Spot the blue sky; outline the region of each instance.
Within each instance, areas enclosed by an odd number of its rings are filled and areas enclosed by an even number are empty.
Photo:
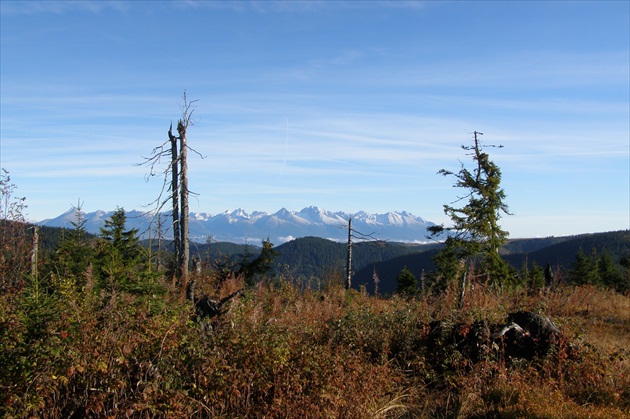
[[[574,234],[630,228],[630,15],[628,2],[377,2],[192,2],[107,2],[1,1],[0,162],[27,201],[29,219],[53,218],[82,200],[84,210],[147,209],[161,189],[160,179],[145,180],[146,168],[135,165],[165,140],[170,122],[179,119],[182,91],[197,102],[188,136],[190,146],[206,157],[190,156],[190,189],[198,194],[191,202],[191,211],[217,213],[238,208],[274,212],[284,207],[292,211],[313,205],[332,211],[367,212],[407,211],[434,222],[448,222],[441,207],[457,198],[452,179],[435,174],[439,169],[459,170],[460,161],[470,164],[460,146],[470,144],[473,130],[482,132],[485,143],[505,146],[488,152],[500,167],[511,215],[501,221],[513,238]]]

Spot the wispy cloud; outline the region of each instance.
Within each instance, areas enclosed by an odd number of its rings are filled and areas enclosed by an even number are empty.
[[[348,87],[368,85],[392,88],[401,87],[459,87],[466,88],[477,87],[508,88],[512,90],[531,89],[531,88],[556,90],[568,87],[595,85],[628,85],[627,70],[629,62],[629,54],[627,50],[616,51],[588,52],[527,51],[495,53],[486,57],[479,57],[473,64],[466,55],[460,59],[452,57],[442,60],[420,54],[408,58],[409,62],[402,68],[385,60],[373,51],[362,50],[346,52],[356,59],[362,57],[364,65],[361,72],[354,73],[342,72],[339,66],[342,62],[337,55],[330,56],[326,62],[322,59],[310,63],[311,67],[297,67],[280,70],[277,75],[279,79],[290,80],[291,75],[299,75],[299,79],[316,81],[331,80],[345,83]]]
[[[265,13],[310,13],[325,10],[334,10],[345,9],[354,10],[393,9],[405,9],[418,10],[426,8],[428,2],[409,0],[385,1],[348,0],[342,1],[311,0],[307,1],[281,0],[271,0],[261,1],[257,0],[235,1],[214,1],[192,0],[183,0],[170,2],[176,7],[197,10],[227,10],[242,13],[248,12]]]
[[[105,10],[113,10],[125,12],[129,9],[129,1],[103,0],[96,1],[88,0],[60,1],[51,0],[39,1],[40,0],[21,1],[3,0],[0,4],[0,14],[4,16],[26,15],[37,14],[61,14],[69,12],[81,12],[98,13]]]

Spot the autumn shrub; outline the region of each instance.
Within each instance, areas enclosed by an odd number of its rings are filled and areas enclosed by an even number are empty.
[[[32,256],[33,228],[27,224],[27,218],[25,212],[27,207],[24,197],[19,197],[15,195],[17,187],[12,183],[8,172],[0,168],[0,293],[9,300],[20,292],[25,282],[25,277],[30,271]]]
[[[592,287],[564,287],[533,294],[519,290],[489,290],[480,285],[470,288],[460,309],[457,283],[441,292],[386,299],[378,298],[331,283],[323,289],[305,289],[296,281],[261,281],[248,288],[240,276],[225,277],[218,284],[212,276],[197,275],[198,291],[218,300],[244,287],[244,291],[228,303],[226,313],[214,318],[199,318],[178,290],[162,279],[166,294],[133,293],[121,288],[101,289],[88,268],[76,287],[77,278],[56,276],[33,281],[30,277],[17,297],[0,305],[0,415],[7,417],[314,417],[383,418],[406,417],[627,417],[629,413],[629,298]],[[528,359],[509,356],[487,338],[491,326],[504,324],[508,312],[525,309],[550,316],[562,331],[561,338],[548,354]]]

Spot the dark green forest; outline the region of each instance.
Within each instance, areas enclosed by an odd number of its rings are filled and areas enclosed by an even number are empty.
[[[521,277],[520,282],[525,286],[536,274],[540,283],[543,269],[549,264],[554,271],[557,281],[568,283],[586,283],[609,286],[621,292],[628,292],[628,260],[630,252],[630,231],[619,231],[571,236],[508,240],[500,250],[501,257],[510,264]],[[418,280],[418,287],[430,286],[430,274],[435,268],[434,258],[441,248],[440,243],[412,244],[378,241],[365,241],[353,244],[353,288],[358,289],[364,288],[368,293],[374,293],[374,274],[378,276],[378,290],[381,295],[392,295],[397,289],[396,277],[404,269],[408,269]],[[346,272],[347,244],[314,237],[304,237],[275,247],[276,255],[269,275],[278,278],[290,276],[299,280],[300,286],[322,288],[324,279],[338,281]],[[204,269],[233,268],[258,256],[261,250],[259,246],[238,244],[226,242],[211,242],[203,244],[192,243],[192,254],[203,262]],[[46,258],[54,253],[61,243],[73,234],[72,230],[45,226],[39,228],[39,246],[42,257]],[[146,249],[151,245],[154,255],[160,250],[155,242],[141,241],[141,245]],[[32,234],[33,225],[25,224],[22,229],[22,234]],[[607,278],[599,278],[597,270],[607,269]],[[85,233],[86,240],[97,240],[97,236]],[[168,253],[170,242],[165,241],[164,248]],[[585,281],[577,278],[590,278]]]
[[[623,275],[628,269],[628,259],[630,252],[630,230],[568,236],[510,240],[500,249],[501,257],[520,273],[525,270],[536,273],[550,264],[558,279],[570,283],[580,282],[574,278],[586,273],[590,283],[610,285],[622,292],[628,291],[628,284],[622,281]],[[368,293],[374,293],[374,272],[379,276],[379,290],[382,295],[392,295],[397,288],[396,277],[406,267],[417,278],[425,277],[425,285],[430,285],[429,273],[435,269],[434,258],[441,248],[440,243],[413,244],[379,241],[365,241],[353,244],[353,288],[365,287]],[[277,253],[270,274],[278,278],[285,274],[300,279],[303,286],[322,287],[322,278],[338,278],[345,274],[347,253],[347,244],[314,237],[304,237],[274,247]],[[201,259],[207,269],[221,264],[235,266],[243,261],[252,259],[260,254],[261,246],[237,244],[228,242],[212,242],[203,244],[195,243],[191,245],[193,256]],[[40,249],[44,255],[50,254],[70,234],[70,230],[52,227],[40,227]],[[587,272],[596,270],[598,264],[610,263],[613,279],[598,279]],[[141,245],[148,249],[150,243],[142,240]],[[153,252],[158,252],[157,245],[152,242]],[[96,236],[86,233],[86,237],[96,240]],[[578,275],[576,268],[586,270]],[[169,242],[165,242],[165,248],[169,250]],[[33,229],[31,224],[26,229]]]

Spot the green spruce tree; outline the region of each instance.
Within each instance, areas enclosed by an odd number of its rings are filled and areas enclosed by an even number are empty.
[[[246,285],[251,287],[261,280],[264,276],[269,274],[273,268],[273,263],[277,255],[277,251],[273,247],[273,242],[272,244],[268,238],[262,242],[262,249],[260,255],[255,258],[250,262],[248,257],[243,260],[239,274],[243,274]]]
[[[444,204],[444,212],[452,221],[450,228],[443,225],[429,227],[431,237],[440,239],[446,236],[445,246],[435,259],[438,269],[438,275],[445,280],[452,279],[458,275],[462,260],[467,261],[472,258],[476,259],[475,265],[480,273],[486,275],[495,283],[502,283],[511,277],[509,265],[499,256],[499,249],[506,241],[509,233],[500,227],[499,222],[503,214],[510,214],[505,203],[506,194],[501,187],[501,172],[499,168],[484,151],[484,147],[479,139],[482,134],[475,131],[473,146],[462,146],[472,158],[475,164],[474,170],[470,171],[463,165],[458,173],[443,169],[437,173],[446,176],[454,176],[456,180],[453,186],[464,190],[465,194],[455,202],[468,200],[462,208]]]
[[[403,295],[408,296],[412,296],[416,294],[418,290],[417,286],[418,284],[417,279],[410,270],[405,266],[400,272],[396,278],[397,284],[397,293]]]
[[[125,230],[126,218],[126,214],[123,208],[117,208],[110,219],[104,221],[104,227],[100,228],[101,235],[111,246],[119,252],[121,257],[125,264],[131,264],[139,261],[142,250],[139,244],[138,229]]]
[[[97,260],[98,274],[101,286],[110,290],[119,289],[125,291],[139,293],[150,292],[154,285],[149,263],[145,255],[144,249],[140,246],[137,229],[125,230],[126,214],[123,208],[118,208],[101,229],[101,240],[98,247]]]
[[[619,263],[622,267],[622,271],[620,281],[616,287],[615,287],[618,292],[623,293],[630,293],[630,254],[626,254],[620,259]]]
[[[622,275],[620,271],[614,262],[612,257],[608,251],[603,250],[597,261],[597,269],[599,278],[601,282],[604,286],[613,288],[618,289],[620,284],[622,283]]]
[[[599,283],[599,274],[597,270],[597,262],[598,258],[596,250],[593,248],[591,252],[591,257],[588,257],[584,252],[582,248],[580,248],[573,263],[569,272],[569,283],[576,285],[584,285],[589,284],[593,285]]]
[[[86,228],[86,221],[85,216],[82,210],[82,204],[80,200],[75,208],[75,219],[71,221],[72,229],[64,232],[64,236],[56,249],[50,259],[47,268],[48,272],[59,280],[65,281],[68,283],[74,283],[78,291],[85,285],[94,254],[94,247],[90,236]]]
[[[528,278],[531,289],[539,289],[545,287],[545,277],[543,268],[535,261],[533,261],[530,269],[529,270],[529,278]]]

